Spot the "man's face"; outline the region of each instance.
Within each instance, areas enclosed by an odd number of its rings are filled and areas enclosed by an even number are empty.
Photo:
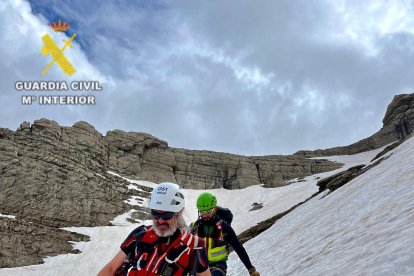
[[[200,215],[203,220],[207,221],[211,220],[214,216],[216,212],[216,208],[212,208],[212,209],[204,211],[199,211]]]
[[[176,230],[178,229],[177,222],[175,215],[176,213],[157,210],[151,210],[151,212],[153,219],[154,230],[156,231],[157,235],[161,237],[165,237],[173,235]]]

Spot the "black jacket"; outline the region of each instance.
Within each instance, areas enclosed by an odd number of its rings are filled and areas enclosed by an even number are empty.
[[[253,267],[250,260],[248,255],[245,249],[238,239],[233,228],[224,220],[222,220],[216,215],[212,220],[206,221],[200,218],[195,222],[194,227],[192,231],[195,232],[197,228],[199,229],[205,226],[214,226],[220,221],[222,234],[225,241],[228,245],[231,245],[247,269],[249,269]],[[203,231],[198,231],[199,237],[204,238],[205,236]]]

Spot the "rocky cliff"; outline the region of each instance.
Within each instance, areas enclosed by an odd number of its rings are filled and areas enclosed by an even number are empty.
[[[162,181],[170,181],[178,183],[187,188],[240,188],[264,182],[269,186],[285,185],[287,180],[337,168],[341,165],[323,160],[312,160],[299,156],[281,156],[249,157],[205,151],[198,151],[170,148],[166,142],[145,133],[126,132],[119,130],[109,131],[105,137],[87,122],[79,122],[70,127],[60,126],[55,121],[40,119],[33,123],[23,122],[16,131],[0,128],[0,227],[3,234],[0,240],[0,267],[20,266],[42,262],[43,257],[71,251],[72,247],[66,241],[87,240],[87,237],[59,229],[68,226],[89,226],[108,225],[114,217],[127,211],[133,207],[124,202],[133,194],[133,190],[128,190],[126,181],[108,172],[112,170],[128,177],[157,182]],[[145,211],[138,209],[132,217],[145,217]],[[2,216],[1,214],[16,216],[16,219]],[[149,191],[145,191],[143,197],[148,197]]]
[[[69,226],[103,225],[108,223],[112,218],[124,210],[122,201],[127,198],[127,189],[121,180],[107,173],[106,160],[106,143],[102,136],[87,123],[77,123],[72,128],[61,127],[55,122],[47,120],[38,120],[31,126],[25,123],[15,132],[5,129],[0,129],[0,185],[1,189],[0,200],[0,213],[15,215],[28,221],[56,227]]]
[[[127,187],[122,179],[107,173],[107,144],[101,135],[89,125],[81,122],[76,124],[72,128],[61,127],[55,122],[47,120],[40,120],[31,125],[24,123],[14,132],[7,129],[0,129],[0,214],[13,215],[16,219],[0,216],[0,226],[2,234],[0,248],[0,267],[28,265],[42,262],[43,257],[71,251],[72,247],[67,241],[79,241],[89,239],[84,236],[58,229],[65,226],[83,226],[106,225],[117,215],[124,212],[128,207],[122,201],[129,197]]]
[[[111,169],[126,175],[155,182],[166,181],[175,182],[186,188],[206,189],[223,187],[229,189],[243,188],[260,183],[265,183],[268,187],[285,186],[287,180],[306,176],[316,173],[337,169],[341,165],[323,160],[313,160],[304,158],[300,156],[278,156],[248,157],[232,154],[204,151],[170,148],[166,142],[144,133],[128,133],[118,130],[108,132],[105,138],[108,143],[109,151],[109,165]]]
[[[298,156],[309,157],[354,154],[365,151],[382,147],[397,140],[398,136],[396,130],[396,126],[405,121],[411,134],[414,128],[414,93],[410,94],[404,94],[396,95],[388,106],[384,117],[382,121],[383,122],[383,126],[378,132],[367,138],[347,146],[336,147],[328,149],[322,149],[311,151],[297,151],[294,155]],[[407,135],[404,125],[400,125],[405,135]]]
[[[170,148],[166,142],[145,133],[128,133],[118,130],[111,131],[105,136],[96,131],[94,127],[85,122],[79,122],[70,127],[62,127],[52,120],[42,119],[30,124],[24,121],[16,131],[0,128],[0,184],[2,191],[0,195],[0,213],[14,215],[32,222],[55,227],[70,226],[90,226],[107,224],[116,215],[125,211],[124,201],[128,196],[128,190],[124,180],[107,172],[111,170],[133,178],[157,182],[162,181],[170,181],[175,182],[186,188],[242,188],[263,182],[270,187],[285,185],[287,180],[338,168],[341,165],[323,160],[312,160],[297,156],[278,156],[250,157],[221,153]]]

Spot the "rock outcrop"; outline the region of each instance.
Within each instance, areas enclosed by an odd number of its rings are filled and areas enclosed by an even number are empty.
[[[67,241],[76,241],[87,240],[87,237],[58,229],[67,226],[85,226],[108,225],[114,217],[124,212],[131,207],[123,202],[129,197],[126,181],[107,172],[108,153],[107,144],[103,136],[87,123],[83,122],[76,123],[73,127],[61,127],[54,121],[44,119],[35,121],[32,125],[26,122],[22,123],[16,132],[0,128],[0,214],[14,215],[17,219],[0,218],[1,240],[0,267],[20,266],[41,263],[44,257],[70,252],[74,253],[72,245]]]
[[[60,127],[56,122],[44,119],[36,121],[30,128],[26,122],[15,132],[0,128],[0,185],[2,192],[0,196],[0,213],[14,215],[32,222],[55,227],[108,225],[110,220],[125,210],[123,202],[127,197],[127,187],[123,180],[107,173],[105,163],[106,149],[107,145],[102,136],[87,124],[83,122],[77,123],[72,128]]]
[[[242,188],[259,183],[263,183],[270,187],[286,185],[286,180],[305,176],[338,168],[341,165],[323,160],[312,160],[297,156],[280,156],[248,157],[231,154],[170,148],[166,142],[145,133],[127,133],[120,130],[109,131],[105,137],[86,122],[79,122],[71,127],[60,127],[55,121],[43,119],[35,121],[32,125],[24,121],[15,132],[7,129],[0,129],[0,184],[2,191],[0,195],[0,213],[11,214],[30,221],[56,227],[106,225],[115,216],[127,210],[123,201],[128,198],[127,186],[123,180],[108,173],[109,169],[128,176],[156,182],[163,181],[170,181],[178,183],[186,188],[198,188],[202,189],[223,187],[229,189]]]
[[[116,129],[107,133],[106,138],[109,148],[109,166],[122,174],[155,182],[168,181],[177,183],[185,188],[206,189],[217,188],[236,189],[262,183],[269,187],[285,186],[287,180],[303,177],[316,173],[328,171],[338,168],[340,164],[322,160],[307,159],[300,156],[280,156],[249,157],[225,153],[170,148],[166,142],[147,134],[139,133],[127,133]]]
[[[367,166],[363,165],[359,165],[352,167],[345,171],[340,172],[331,176],[318,181],[317,185],[319,188],[319,193],[320,193],[326,190],[329,190],[325,196],[333,192],[348,183],[355,178],[363,174],[372,168],[376,166],[389,157],[390,156],[384,156],[386,153],[399,146],[402,142],[397,142],[388,146],[373,159],[371,164]]]
[[[382,121],[383,122],[383,126],[378,132],[367,138],[347,146],[337,147],[326,149],[322,149],[311,151],[304,150],[296,152],[294,155],[299,156],[308,157],[340,155],[353,154],[378,148],[393,142],[397,140],[398,138],[396,130],[396,126],[400,123],[403,118],[407,123],[407,127],[411,133],[414,129],[414,93],[409,94],[404,94],[396,95],[393,100],[389,105]]]
[[[32,264],[43,263],[43,256],[53,256],[69,252],[72,253],[80,253],[80,250],[75,250],[69,242],[78,241],[87,241],[90,239],[83,235],[40,224],[13,219],[0,217],[0,228],[1,232],[0,241],[0,246],[1,250],[0,257],[0,268],[7,267],[22,266]]]
[[[263,182],[270,187],[285,185],[287,180],[337,168],[341,165],[323,160],[312,160],[297,156],[280,156],[250,157],[205,151],[198,151],[170,148],[166,142],[145,133],[129,133],[119,130],[109,131],[105,137],[86,122],[78,122],[71,127],[64,127],[51,120],[41,119],[33,123],[23,122],[15,132],[0,127],[0,214],[15,215],[16,219],[1,218],[0,225],[3,234],[0,258],[0,267],[29,265],[41,262],[43,257],[71,251],[72,247],[67,241],[86,240],[84,236],[71,234],[57,228],[71,226],[89,226],[108,225],[114,217],[127,211],[133,207],[139,210],[132,214],[133,219],[147,218],[146,211],[124,203],[132,196],[149,196],[149,191],[128,190],[128,183],[120,177],[115,176],[107,171],[114,171],[131,178],[153,181],[170,181],[178,183],[187,188],[242,188]],[[29,246],[25,237],[35,242]]]

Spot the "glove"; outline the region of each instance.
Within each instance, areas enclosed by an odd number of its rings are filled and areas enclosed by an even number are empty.
[[[260,273],[257,271],[256,271],[255,267],[253,267],[248,270],[248,271],[250,275],[251,276],[260,276]]]

